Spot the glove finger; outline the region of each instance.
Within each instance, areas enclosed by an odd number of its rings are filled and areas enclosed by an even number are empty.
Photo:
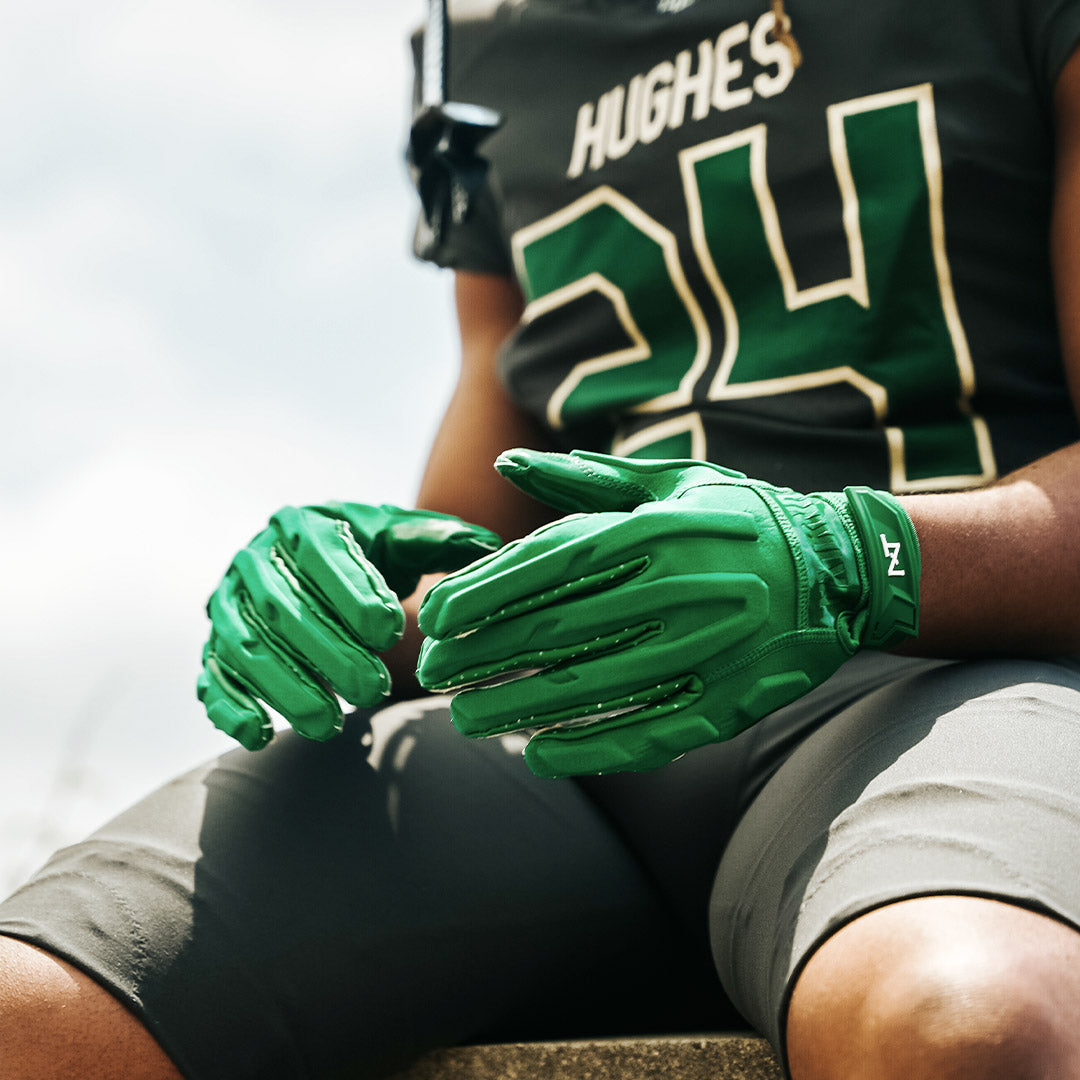
[[[279,560],[304,586],[305,590],[321,599],[324,605],[347,629],[351,635],[374,652],[386,651],[399,639],[404,627],[404,615],[397,597],[364,551],[348,522],[326,515],[318,508],[285,507],[271,518],[271,528],[253,541],[251,547],[270,560]],[[249,585],[253,597],[260,595],[256,583]]]
[[[772,712],[795,701],[833,674],[847,658],[847,652],[834,640],[819,638],[809,647],[793,640],[776,641],[756,658],[744,649],[736,650],[737,660],[711,669],[703,666],[701,679],[695,676],[641,693],[639,698],[650,703],[590,723],[566,724],[537,731],[526,748],[525,759],[534,773],[541,776],[583,775],[587,773],[652,769],[706,743],[732,738]]]
[[[666,686],[693,677],[692,672],[678,665],[678,649],[655,646],[651,649],[630,649],[557,667],[529,672],[521,677],[463,690],[451,699],[451,719],[462,734],[472,737],[488,737],[519,729],[591,723],[606,716],[649,705],[659,696],[667,696]],[[654,631],[651,626],[640,629],[642,637]],[[644,658],[637,656],[638,651],[646,653]]]
[[[502,540],[494,533],[484,527],[470,524],[452,516],[425,511],[384,508],[391,511],[386,526],[374,537],[370,555],[400,597],[410,595],[415,589],[420,577],[427,573],[455,571],[498,549]]]
[[[628,771],[647,771],[660,767],[696,748],[717,741],[718,732],[705,716],[692,708],[700,695],[700,685],[692,680],[675,688],[672,696],[658,701],[655,705],[588,726],[546,729],[535,734],[524,749],[526,764],[535,775],[550,778]]]
[[[633,575],[647,560],[638,552],[624,553],[635,544],[636,536],[607,535],[609,528],[627,519],[625,514],[573,516],[545,526],[439,582],[426,596],[418,615],[420,629],[429,637],[444,638],[461,634],[483,623],[510,618],[524,611],[533,610],[603,586],[607,582]]]
[[[342,629],[328,609],[314,596],[301,589],[272,560],[248,548],[236,555],[233,568],[249,603],[247,617],[265,641],[274,643],[279,650],[298,657],[343,697],[353,705],[375,705],[390,692],[390,676],[381,660]]]
[[[204,705],[212,724],[252,752],[265,746],[272,739],[273,729],[269,717],[256,698],[249,694],[236,674],[227,670],[208,643],[203,652],[203,666],[197,681],[197,697]]]
[[[738,499],[731,510],[696,510],[692,515],[666,502],[645,505],[632,513],[598,513],[572,516],[546,526],[438,583],[428,594],[419,612],[419,625],[426,636],[442,639],[458,636],[476,628],[567,602],[576,596],[609,591],[616,596],[647,567],[654,576],[680,576],[689,571],[709,571],[727,565],[741,567],[761,557],[760,532],[752,512],[743,507],[747,500],[761,511],[760,499],[742,489],[732,488]]]
[[[674,578],[651,578],[645,573],[635,579],[618,581],[612,590],[596,591],[587,588],[580,597],[482,627],[473,632],[442,640],[428,638],[423,645],[418,672],[421,685],[430,690],[451,691],[482,682],[508,678],[524,671],[548,669],[634,647],[640,651],[653,648],[649,641],[661,633],[683,642],[684,651],[696,637],[693,659],[702,660],[744,639],[760,626],[767,614],[767,594],[756,577],[745,575],[684,575]],[[700,640],[707,635],[709,643],[702,649]],[[680,661],[689,662],[690,656],[684,652]]]
[[[432,690],[447,690],[521,668],[544,667],[588,653],[609,649],[631,633],[631,625],[642,620],[639,604],[631,597],[616,604],[604,587],[628,580],[645,565],[642,559],[633,565],[622,565],[566,583],[550,594],[534,596],[535,610],[526,602],[517,606],[516,617],[495,618],[474,632],[443,638],[425,638],[417,670],[420,685]]]
[[[578,639],[576,656],[547,666],[527,653],[513,659],[487,683],[460,691],[453,700],[452,713],[459,730],[468,735],[485,736],[520,728],[587,721],[613,712],[640,708],[668,692],[656,689],[692,676],[706,685],[723,685],[728,672],[756,650],[773,647],[761,630],[767,626],[770,609],[768,587],[753,574],[693,575],[669,581],[657,580],[651,588],[641,589],[641,617],[635,625],[628,620],[615,624],[622,628],[599,642]],[[424,646],[429,652],[449,650],[457,643],[441,642]]]
[[[731,479],[745,479],[744,474],[708,463],[687,460],[633,459],[576,450],[567,455],[523,449],[513,449],[500,455],[494,464],[499,473],[534,498],[563,511],[629,511],[642,504],[672,498],[688,488],[701,484],[713,484]]]
[[[230,569],[218,590],[211,596],[208,608],[215,631],[211,636],[210,646],[220,663],[255,696],[279,713],[303,736],[324,741],[342,729],[343,718],[336,698],[314,672],[280,640],[265,636],[250,602],[239,587],[236,575]]]
[[[421,687],[434,692],[455,691],[491,681],[504,682],[580,659],[589,658],[641,644],[660,631],[663,625],[656,621],[646,621],[635,625],[623,625],[612,631],[591,633],[576,639],[550,634],[551,625],[542,626],[539,631],[556,642],[546,646],[529,641],[525,647],[519,647],[513,639],[500,645],[498,641],[490,642],[479,654],[472,648],[466,656],[462,656],[458,638],[447,641],[425,640],[417,673]]]
[[[638,482],[633,470],[620,468],[612,463],[623,459],[607,459],[597,455],[551,453],[525,449],[513,449],[499,455],[494,465],[498,472],[531,497],[564,512],[630,511],[644,502],[654,501],[655,496],[647,486]]]

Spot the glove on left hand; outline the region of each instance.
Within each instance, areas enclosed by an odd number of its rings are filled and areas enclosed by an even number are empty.
[[[704,462],[625,459],[577,451],[566,455],[517,450],[501,455],[495,466],[523,490],[559,509],[585,511],[553,523],[444,579],[426,596],[418,620],[426,636],[417,675],[427,689],[453,691],[452,720],[461,733],[476,737],[537,728],[524,753],[534,774],[552,776],[652,769],[706,743],[727,739],[821,683],[858,649],[886,647],[916,633],[920,558],[914,528],[900,504],[888,493],[849,487],[842,493],[798,494]]]
[[[330,503],[323,505],[282,508],[235,558],[208,603],[211,628],[196,689],[212,722],[252,751],[269,743],[274,730],[263,703],[280,713],[301,736],[325,741],[342,729],[343,719],[337,695],[356,706],[377,705],[390,691],[390,674],[378,654],[392,647],[401,635],[406,621],[399,599],[411,594],[424,573],[457,569],[497,547],[500,539],[488,530],[448,515],[384,505]]]

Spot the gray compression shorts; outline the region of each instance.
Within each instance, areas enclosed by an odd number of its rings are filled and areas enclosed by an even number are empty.
[[[713,968],[742,1014],[780,1048],[790,987],[816,945],[851,918],[890,901],[936,893],[966,893],[1016,902],[1080,926],[1080,666],[1037,661],[929,662],[869,654],[858,657],[822,687],[726,744],[704,748],[657,772],[571,781],[538,781],[525,770],[514,738],[473,743],[452,732],[440,701],[404,704],[352,718],[343,736],[325,745],[281,735],[262,753],[233,752],[164,787],[80,844],[62,851],[0,908],[0,931],[55,951],[95,977],[136,1011],[191,1080],[382,1075],[429,1047],[467,1041],[608,1035],[730,1027],[733,1021]]]

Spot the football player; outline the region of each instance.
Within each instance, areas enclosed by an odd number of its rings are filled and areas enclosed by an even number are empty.
[[[409,153],[422,203],[416,253],[454,272],[462,368],[412,509],[349,502],[282,509],[237,557],[213,597],[199,693],[212,719],[245,747],[161,790],[50,864],[0,909],[0,1046],[18,1076],[380,1076],[427,1047],[469,1040],[700,1030],[744,1020],[771,1039],[786,1073],[798,1079],[1080,1076],[1080,430],[1080,4],[1075,0],[907,0],[905,4],[740,0],[464,0],[452,4],[448,52],[438,3],[418,52],[417,118]],[[273,737],[272,711],[296,730]]]

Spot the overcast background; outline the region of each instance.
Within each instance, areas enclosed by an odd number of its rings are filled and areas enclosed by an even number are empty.
[[[33,0],[0,0],[0,675],[0,893],[13,885],[57,845],[79,836],[151,786],[231,744],[206,722],[193,690],[206,625],[202,605],[231,557],[280,504],[337,498],[408,503],[455,366],[448,281],[408,253],[414,204],[402,162],[410,77],[406,33],[423,15],[423,0]]]

